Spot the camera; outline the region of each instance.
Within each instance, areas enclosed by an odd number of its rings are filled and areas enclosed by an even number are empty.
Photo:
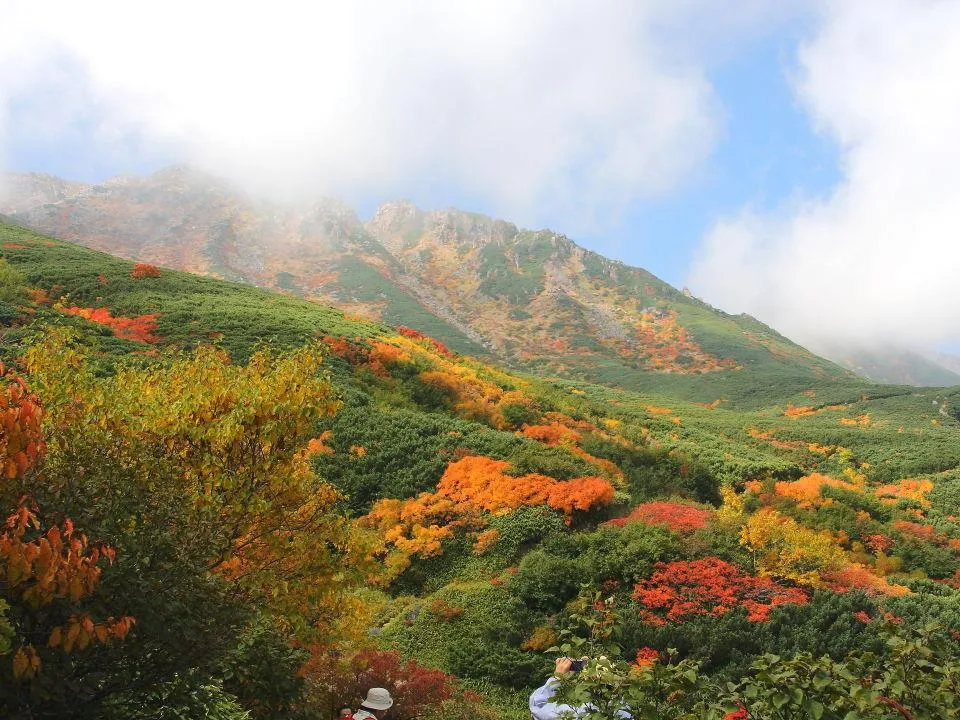
[[[587,659],[576,659],[571,661],[570,668],[570,672],[579,672],[583,669],[587,662]]]

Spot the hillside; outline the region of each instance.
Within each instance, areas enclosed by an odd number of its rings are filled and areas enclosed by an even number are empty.
[[[553,231],[523,231],[510,223],[456,210],[424,211],[404,202],[386,203],[366,224],[340,202],[326,200],[305,208],[283,207],[248,198],[218,180],[179,166],[143,178],[121,177],[93,187],[41,175],[10,176],[7,198],[0,211],[48,234],[131,259],[252,284],[329,303],[352,313],[418,329],[455,349],[524,370],[576,378],[646,392],[662,392],[706,403],[719,398],[749,406],[804,389],[811,381],[849,386],[857,382],[850,372],[814,355],[749,316],[730,316],[680,292],[644,270],[603,258]]]
[[[768,388],[749,411],[719,401],[702,403],[508,371],[458,353],[416,331],[364,320],[303,298],[131,262],[0,222],[0,356],[24,376],[5,376],[3,467],[0,501],[11,518],[0,559],[39,557],[28,547],[83,531],[45,595],[21,595],[17,581],[0,588],[0,661],[0,711],[76,717],[147,718],[162,705],[188,717],[291,718],[327,715],[371,684],[390,685],[401,717],[527,718],[526,697],[550,672],[555,643],[584,655],[618,657],[598,630],[616,627],[624,661],[609,671],[636,687],[635,706],[667,717],[702,704],[700,717],[719,719],[742,703],[756,719],[779,717],[764,701],[792,711],[833,703],[845,717],[855,697],[866,716],[891,718],[889,700],[933,718],[954,712],[960,645],[960,392],[818,381]],[[796,695],[805,652],[818,656],[825,675]],[[750,669],[774,653],[775,673]],[[941,630],[916,636],[929,621]]]

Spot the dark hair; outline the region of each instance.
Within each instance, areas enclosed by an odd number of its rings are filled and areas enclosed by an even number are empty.
[[[349,705],[343,705],[339,707],[338,706],[337,711],[336,711],[338,715],[343,709],[347,709],[351,711],[351,713],[353,712],[352,707]]]

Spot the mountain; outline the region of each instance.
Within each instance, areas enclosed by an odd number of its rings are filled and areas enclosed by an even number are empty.
[[[918,386],[947,386],[960,385],[960,363],[956,363],[951,367],[949,356],[926,357],[916,352],[905,349],[881,348],[844,348],[835,346],[831,348],[817,348],[820,353],[861,376],[875,382],[889,384],[900,384]]]
[[[665,392],[699,401],[758,402],[767,397],[802,392],[814,382],[845,386],[856,382],[852,373],[813,354],[747,315],[730,316],[668,285],[650,273],[597,255],[557,232],[522,230],[511,223],[453,209],[424,211],[404,201],[384,204],[367,223],[339,201],[323,200],[306,207],[285,206],[249,197],[217,179],[187,167],[175,166],[146,177],[119,177],[98,185],[83,185],[40,174],[11,175],[0,211],[40,231],[127,258],[270,288],[339,306],[349,312],[426,332],[454,349],[524,369],[646,391]]]
[[[937,352],[928,357],[929,360],[946,369],[960,376],[960,356],[954,354],[941,352]]]

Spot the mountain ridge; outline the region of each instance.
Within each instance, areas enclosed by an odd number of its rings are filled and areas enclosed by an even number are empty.
[[[603,257],[553,230],[524,230],[512,223],[456,209],[424,210],[403,199],[382,204],[366,223],[340,200],[321,199],[306,207],[284,206],[247,196],[219,179],[184,166],[174,166],[145,177],[123,176],[90,186],[39,174],[13,176],[0,211],[39,231],[132,259],[284,291],[339,306],[346,311],[421,330],[458,350],[524,368],[639,389],[666,389],[701,401],[715,401],[717,392],[738,395],[750,392],[749,382],[792,383],[794,390],[813,379],[851,382],[850,372],[817,356],[751,317],[728,315],[670,286],[646,270]]]

